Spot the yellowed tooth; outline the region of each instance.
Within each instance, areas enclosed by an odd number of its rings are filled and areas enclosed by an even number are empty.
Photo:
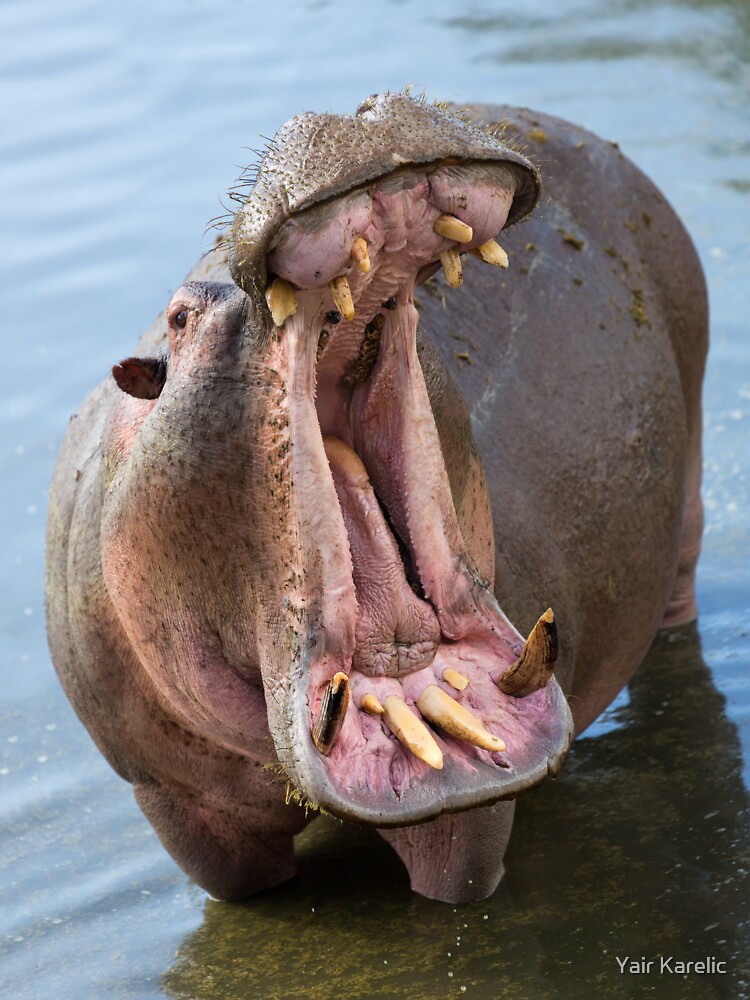
[[[287,318],[296,312],[297,304],[296,295],[294,289],[290,283],[281,278],[276,278],[266,290],[266,300],[276,326],[281,328]]]
[[[454,248],[450,248],[439,255],[449,285],[455,288],[460,286],[463,280],[462,269],[459,252]]]
[[[461,691],[465,690],[469,684],[469,679],[462,674],[451,668],[446,668],[442,674],[442,679],[456,690]]]
[[[383,706],[379,701],[377,697],[372,693],[368,692],[360,699],[360,709],[372,715],[382,716],[384,712]]]
[[[342,317],[347,320],[352,320],[355,315],[355,311],[350,288],[347,278],[343,275],[332,279],[329,283],[329,287],[335,304]]]
[[[467,243],[471,241],[473,237],[473,228],[454,216],[448,214],[439,216],[433,225],[433,231],[444,238],[453,240],[459,243]]]
[[[383,706],[383,720],[399,741],[405,745],[413,754],[433,768],[438,770],[443,768],[443,755],[438,745],[424,723],[409,708],[403,700],[395,695],[389,695],[385,700]]]
[[[477,247],[470,250],[470,253],[486,262],[506,269],[509,265],[508,255],[495,239],[491,239]]]
[[[317,717],[311,731],[312,741],[321,754],[325,755],[329,754],[338,735],[344,720],[350,697],[348,676],[342,672],[337,672],[329,682],[323,695]]]
[[[532,630],[518,659],[504,673],[499,679],[498,684],[501,691],[515,697],[523,697],[546,686],[555,669],[558,653],[558,640],[557,627],[553,610],[549,607],[540,618]]]
[[[350,253],[350,257],[363,273],[368,273],[371,267],[367,244],[364,238],[360,237],[354,240]]]
[[[438,686],[433,684],[426,687],[417,702],[417,708],[423,716],[450,735],[484,749],[497,752],[505,750],[505,745],[503,741],[489,732],[477,717]]]

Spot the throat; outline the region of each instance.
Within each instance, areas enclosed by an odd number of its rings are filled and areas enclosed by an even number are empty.
[[[399,546],[390,529],[363,464],[357,454],[337,438],[328,438],[324,441],[349,542],[358,607],[356,631],[356,648],[352,663],[353,667],[370,676],[399,676],[427,667],[434,658],[440,638],[439,622],[430,604],[415,593],[408,581]]]

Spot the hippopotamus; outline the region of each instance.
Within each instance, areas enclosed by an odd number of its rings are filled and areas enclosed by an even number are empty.
[[[293,838],[318,811],[375,828],[399,853],[416,893],[455,904],[488,896],[501,879],[516,797],[561,769],[570,745],[630,680],[658,630],[696,616],[694,579],[701,538],[701,386],[707,339],[707,295],[691,239],[661,193],[613,144],[550,116],[502,106],[451,107],[399,92],[367,98],[352,115],[302,113],[284,125],[231,195],[240,203],[212,252],[200,262],[129,357],[118,362],[73,417],[56,467],[49,502],[47,608],[52,659],[74,708],[114,770],[133,785],[138,804],[177,863],[213,897],[232,901],[281,883],[296,873]]]

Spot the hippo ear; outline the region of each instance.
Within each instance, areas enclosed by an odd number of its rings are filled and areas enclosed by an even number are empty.
[[[155,399],[160,395],[166,379],[167,364],[164,358],[136,358],[130,357],[113,366],[112,373],[114,379],[118,386],[123,392],[140,399]]]

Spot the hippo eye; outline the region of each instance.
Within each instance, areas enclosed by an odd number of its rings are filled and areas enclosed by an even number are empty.
[[[182,310],[174,317],[174,323],[176,327],[180,329],[184,329],[186,325],[188,316],[188,310]]]

